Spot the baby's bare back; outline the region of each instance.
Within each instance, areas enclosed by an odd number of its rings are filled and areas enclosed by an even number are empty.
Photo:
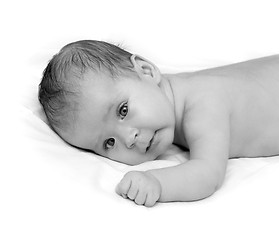
[[[188,75],[177,75],[180,88],[177,91],[179,100],[185,101],[185,106],[191,102],[206,101],[216,94],[218,101],[223,101],[229,111],[225,114],[229,114],[230,125],[229,158],[242,157],[247,157],[270,156],[279,154],[279,55],[272,56],[217,68],[204,70]],[[187,96],[182,100],[183,93],[187,92]],[[205,90],[211,93],[204,94]],[[202,95],[209,96],[203,98]],[[184,78],[185,81],[179,81]],[[220,91],[224,93],[220,95]]]
[[[231,108],[232,106],[231,125],[231,146],[230,155],[233,157],[243,156],[248,157],[279,155],[279,55],[276,56],[268,57],[239,64],[239,70],[236,69],[236,78],[231,78],[229,88],[232,95]]]

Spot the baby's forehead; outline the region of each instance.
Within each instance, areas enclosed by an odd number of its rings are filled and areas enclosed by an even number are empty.
[[[89,74],[85,76],[83,81],[82,82],[80,87],[81,87],[80,91],[81,93],[80,104],[84,106],[87,110],[93,108],[94,108],[96,112],[97,112],[105,107],[107,107],[111,105],[120,95],[120,93],[116,86],[117,85],[114,80],[113,80],[108,76],[102,74],[100,75],[93,73],[94,74],[90,73]]]
[[[125,75],[121,75],[113,76],[106,72],[87,71],[84,75],[82,80],[81,83],[81,92],[85,94],[84,95],[88,96],[93,97],[92,94],[96,94],[96,97],[99,97],[103,95],[107,95],[107,97],[112,98],[116,98],[116,95],[120,95],[125,93],[126,92],[127,94],[127,88],[131,87],[133,88],[134,87],[133,83],[138,80],[134,77],[136,76]]]
[[[89,103],[94,102],[106,104],[107,103],[116,102],[119,98],[127,96],[130,92],[128,89],[133,90],[131,89],[135,88],[134,83],[138,80],[135,76],[125,75],[112,76],[107,72],[89,70],[85,72],[82,80],[81,81],[81,93],[84,103],[88,104]]]

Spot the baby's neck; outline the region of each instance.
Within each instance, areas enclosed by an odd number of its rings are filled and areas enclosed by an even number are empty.
[[[173,91],[167,74],[161,74],[161,83],[160,81],[159,86],[165,95],[166,95],[170,102],[174,110],[175,105]]]
[[[183,135],[182,122],[184,114],[185,100],[185,96],[186,92],[185,91],[181,91],[181,85],[176,83],[178,82],[181,83],[181,78],[185,84],[186,79],[192,75],[194,73],[190,73],[182,72],[184,73],[172,74],[162,74],[161,89],[166,95],[172,104],[175,117],[175,126],[174,139],[174,143],[186,147],[184,148],[188,148],[188,145]]]

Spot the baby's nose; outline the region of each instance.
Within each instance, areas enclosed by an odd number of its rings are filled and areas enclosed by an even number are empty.
[[[127,148],[133,148],[136,142],[137,138],[139,134],[139,130],[135,128],[131,128],[133,129],[129,129],[127,132],[127,134],[128,135],[124,136],[124,140]]]

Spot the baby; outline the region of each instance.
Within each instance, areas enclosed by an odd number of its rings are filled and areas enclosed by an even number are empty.
[[[170,74],[161,74],[157,66],[141,56],[130,53],[114,45],[102,41],[83,40],[66,45],[51,59],[44,72],[39,91],[39,99],[43,107],[51,127],[60,137],[70,144],[125,164],[134,165],[160,158],[172,143],[190,151],[190,160],[176,166],[145,171],[131,171],[125,175],[116,188],[116,192],[123,197],[133,200],[137,204],[151,207],[157,202],[184,201],[191,201],[205,198],[211,195],[221,186],[225,176],[228,158],[270,156],[279,154],[279,55],[272,56],[221,67],[186,73]]]

